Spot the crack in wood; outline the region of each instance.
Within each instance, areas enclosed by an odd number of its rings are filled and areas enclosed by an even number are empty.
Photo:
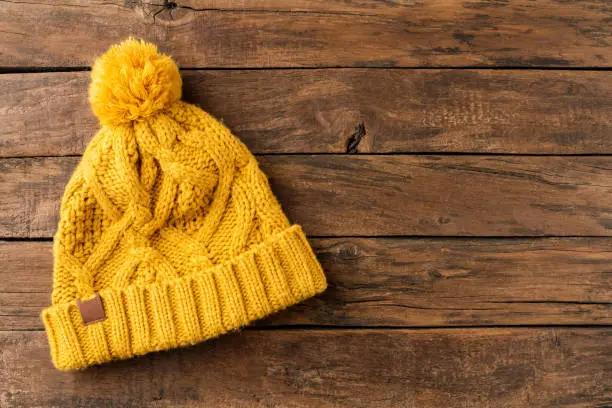
[[[362,122],[355,128],[355,132],[351,135],[347,141],[346,148],[346,153],[358,153],[358,146],[361,141],[366,134],[364,122]]]
[[[168,10],[169,15],[172,20],[174,19],[173,14],[172,14],[175,9],[180,7],[183,8],[183,7],[178,5],[176,2],[172,1],[164,0],[163,4],[155,3],[143,3],[146,5],[158,7],[162,7],[161,8],[153,14],[153,21],[155,24],[157,15],[167,10]]]

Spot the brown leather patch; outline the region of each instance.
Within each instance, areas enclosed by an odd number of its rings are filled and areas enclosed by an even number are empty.
[[[95,297],[91,299],[84,301],[77,299],[77,305],[80,311],[82,319],[84,325],[87,325],[106,320],[106,315],[100,295],[96,293]]]

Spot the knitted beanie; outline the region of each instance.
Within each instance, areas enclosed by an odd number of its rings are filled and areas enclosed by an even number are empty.
[[[177,66],[170,57],[159,53],[155,45],[131,39],[110,48],[92,67],[89,101],[102,127],[90,143],[65,190],[57,232],[54,237],[54,284],[51,306],[41,312],[54,364],[60,370],[71,370],[109,361],[197,343],[215,337],[320,293],[326,288],[326,279],[300,227],[289,223],[252,154],[225,126],[197,107],[180,100],[182,83]]]

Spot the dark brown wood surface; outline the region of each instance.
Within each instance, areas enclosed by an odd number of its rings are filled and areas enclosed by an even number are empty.
[[[328,277],[329,287],[324,294],[258,323],[262,326],[286,326],[290,325],[366,327],[425,327],[519,325],[612,325],[612,282],[609,277],[612,260],[612,238],[600,238],[475,239],[339,238],[318,238],[310,240]],[[0,330],[42,330],[40,311],[48,305],[52,277],[50,273],[40,274],[53,268],[51,242],[0,242],[0,295]]]
[[[612,221],[612,158],[605,156],[544,157],[503,156],[323,155],[272,155],[258,157],[263,169],[270,179],[272,187],[290,218],[303,225],[308,234],[318,236],[435,235],[458,236],[610,236]],[[44,158],[15,158],[0,160],[0,237],[17,238],[50,238],[56,227],[63,188],[81,158],[77,157],[48,157]]]
[[[612,7],[606,0],[577,0],[567,1],[545,0],[482,1],[452,0],[433,2],[367,0],[362,2],[327,1],[319,0],[313,3],[304,0],[253,2],[257,6],[244,6],[245,2],[211,0],[205,1],[191,0],[170,12],[156,5],[164,2],[98,0],[94,1],[65,0],[61,2],[39,0],[34,2],[4,2],[0,10],[0,30],[3,36],[0,51],[0,67],[88,67],[93,59],[118,39],[134,35],[156,42],[171,53],[183,67],[266,67],[377,66],[381,67],[448,66],[523,66],[566,67],[587,66],[608,67],[612,64],[610,12]]]
[[[245,331],[239,334],[230,334],[194,347],[149,355],[130,361],[118,362],[76,373],[57,373],[49,361],[45,335],[41,332],[0,332],[0,361],[12,370],[0,370],[0,382],[6,389],[1,398],[9,406],[92,406],[133,407],[147,405],[158,407],[234,406],[351,407],[393,406],[410,407],[464,407],[468,406],[511,407],[608,406],[612,396],[608,383],[612,370],[609,346],[612,332],[611,328],[591,329],[491,329],[484,331],[460,329],[424,330],[302,330]]]
[[[483,70],[326,69],[314,70],[290,70],[183,71],[185,99],[200,106],[223,121],[256,153],[346,153],[349,141],[360,124],[364,125],[365,135],[354,149],[359,153],[398,153],[431,152],[552,154],[612,153],[612,72],[607,71]],[[37,74],[9,74],[0,76],[0,88],[5,93],[0,102],[0,157],[80,154],[99,126],[87,103],[88,72],[54,72]]]
[[[270,0],[255,2],[220,0],[146,1],[136,0],[0,1],[0,407],[273,407],[612,407],[612,22],[612,5],[603,0],[472,0],[412,1]],[[185,100],[196,103],[226,123],[257,156],[291,221],[302,223],[330,281],[327,292],[233,334],[191,348],[169,351],[73,373],[60,373],[52,367],[39,313],[49,303],[52,286],[52,242],[63,188],[98,124],[87,103],[88,67],[110,45],[130,35],[152,40],[175,58],[183,70]]]

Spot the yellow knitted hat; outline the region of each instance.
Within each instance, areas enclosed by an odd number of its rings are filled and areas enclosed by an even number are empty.
[[[54,238],[54,286],[51,305],[42,314],[54,363],[58,369],[70,370],[165,349],[194,344],[230,331],[317,294],[326,288],[325,277],[300,227],[289,223],[252,154],[225,126],[197,107],[181,101],[181,78],[177,67],[171,58],[158,52],[155,45],[130,39],[110,48],[93,66],[88,99],[102,127],[87,148],[64,193],[58,230]]]

